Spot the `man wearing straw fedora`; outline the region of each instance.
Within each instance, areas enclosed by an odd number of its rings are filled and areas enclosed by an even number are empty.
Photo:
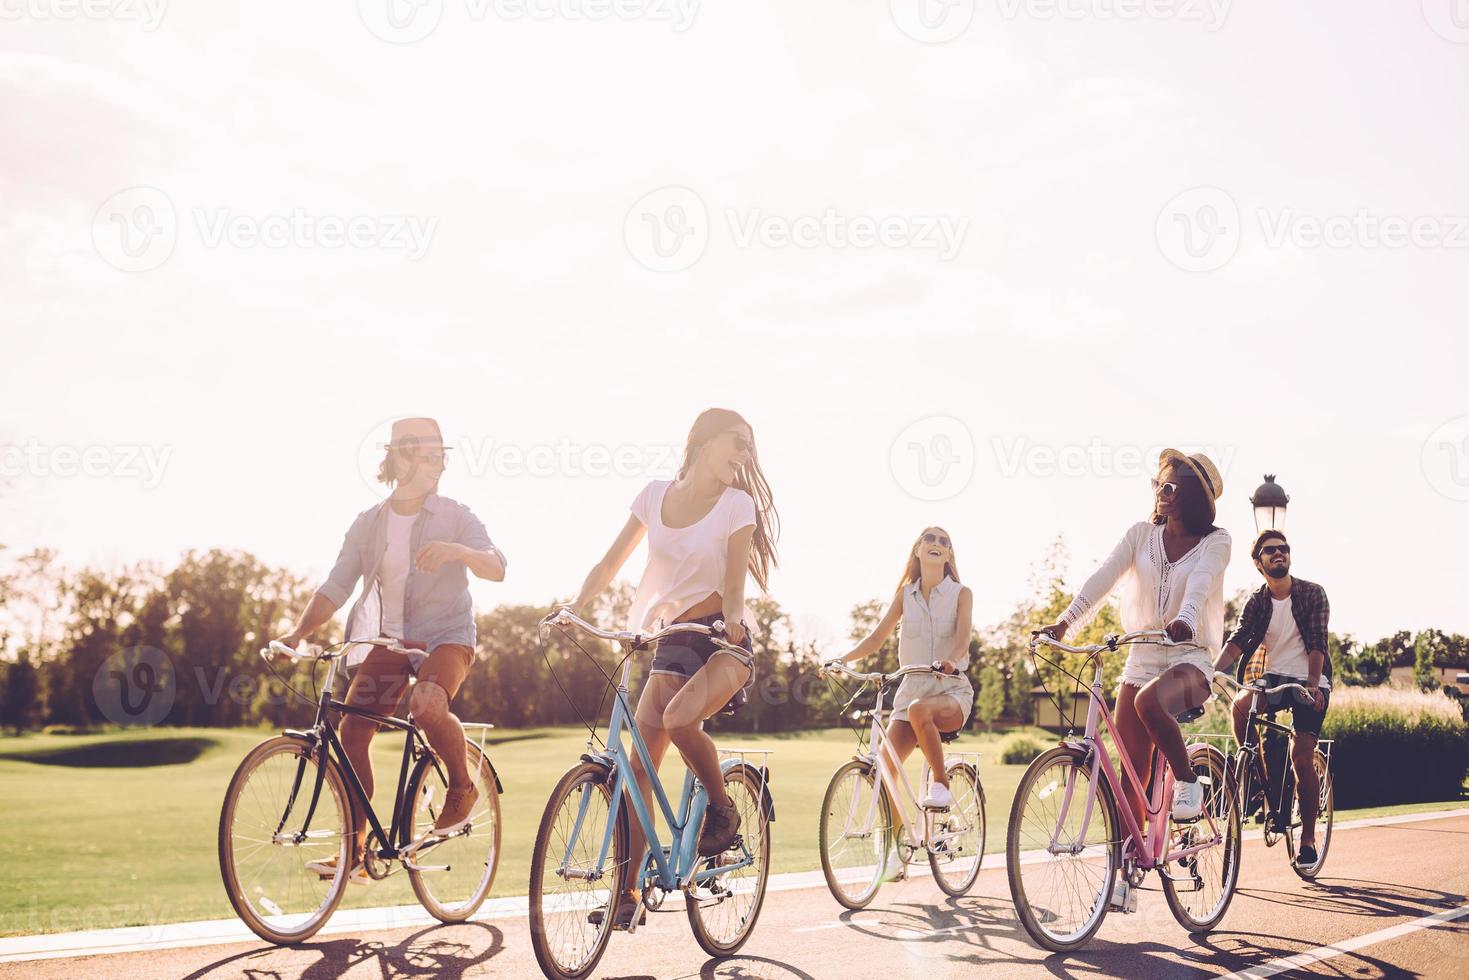
[[[506,561],[470,508],[437,493],[448,450],[435,419],[409,418],[394,421],[377,480],[393,488],[389,498],[359,514],[347,532],[335,565],[283,642],[293,648],[331,618],[362,581],[362,593],[349,612],[345,636],[349,639],[395,638],[403,646],[424,651],[410,657],[370,643],[355,644],[347,650],[346,666],[356,667],[346,702],[382,714],[393,714],[409,687],[410,675],[417,674],[409,701],[414,720],[444,763],[450,784],[432,833],[445,837],[463,828],[479,796],[468,772],[465,733],[449,706],[472,665],[476,636],[467,572],[489,581],[503,581]],[[374,789],[369,747],[377,725],[358,716],[346,715],[340,725],[341,742],[369,797]],[[355,813],[356,857],[350,881],[365,885],[369,879],[361,865],[366,833],[366,814]],[[335,858],[312,870],[335,874]]]

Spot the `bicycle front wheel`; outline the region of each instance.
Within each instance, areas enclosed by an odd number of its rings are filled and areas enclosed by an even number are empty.
[[[218,833],[219,864],[226,893],[239,918],[257,935],[271,943],[286,945],[306,940],[323,926],[342,899],[353,849],[349,798],[337,766],[328,759],[324,783],[308,824],[307,819],[319,770],[304,739],[278,735],[261,743],[247,754],[230,781],[222,808]],[[322,870],[313,870],[306,865],[317,863]]]
[[[1061,746],[1037,756],[1021,779],[1011,810],[1006,845],[1009,884],[1016,911],[1027,932],[1038,945],[1053,952],[1070,952],[1081,947],[1095,934],[1107,914],[1119,858],[1119,839],[1116,803],[1106,781],[1093,784],[1087,757],[1081,750]]]
[[[930,827],[928,857],[935,881],[946,894],[952,897],[961,897],[969,891],[979,875],[985,845],[986,833],[985,797],[977,773],[973,767],[964,763],[955,763],[949,766],[947,773],[954,802],[948,811],[928,815]]]
[[[1169,848],[1178,852],[1195,846],[1217,833],[1221,840],[1160,868],[1165,897],[1176,920],[1192,933],[1205,932],[1215,927],[1222,919],[1233,897],[1238,879],[1242,841],[1240,813],[1227,772],[1225,758],[1217,749],[1199,745],[1190,755],[1190,763],[1204,790],[1204,812],[1197,820],[1187,823],[1170,823]]]
[[[1301,825],[1298,818],[1288,830],[1286,840],[1291,867],[1300,878],[1308,880],[1314,879],[1323,867],[1331,837],[1334,812],[1334,797],[1326,755],[1317,747],[1314,757],[1314,765],[1318,783],[1318,797],[1316,845],[1317,859],[1314,863],[1304,867],[1297,864],[1296,859],[1300,845]]]
[[[425,844],[406,859],[410,884],[423,907],[442,923],[466,922],[480,906],[491,889],[498,865],[501,830],[499,797],[496,779],[489,761],[476,743],[466,741],[468,772],[479,795],[466,828],[454,836],[440,840],[425,838]],[[446,770],[429,755],[419,761],[408,786],[409,811],[407,817],[409,841],[417,841],[433,828],[447,792]]]
[[[819,828],[819,842],[823,873],[833,897],[848,910],[861,910],[871,903],[880,887],[888,850],[892,847],[893,831],[890,802],[880,786],[875,767],[859,760],[851,760],[834,773],[824,796]]]
[[[537,960],[546,976],[555,980],[579,980],[592,972],[606,949],[615,916],[613,902],[618,897],[629,846],[627,808],[619,808],[611,842],[611,853],[603,860],[602,850],[612,816],[613,797],[607,768],[586,762],[569,770],[554,788],[540,823],[531,862],[529,904],[530,931]]]
[[[725,788],[740,817],[740,843],[723,853],[699,862],[699,870],[714,869],[730,863],[732,869],[716,875],[686,895],[686,908],[692,930],[701,947],[713,957],[733,956],[749,938],[761,909],[768,879],[770,850],[769,823],[763,794],[768,797],[769,791],[756,768],[746,765],[736,765],[725,772]]]

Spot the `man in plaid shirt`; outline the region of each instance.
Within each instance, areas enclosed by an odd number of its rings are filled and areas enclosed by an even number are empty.
[[[1238,675],[1242,680],[1251,658],[1262,649],[1265,655],[1264,687],[1293,683],[1302,684],[1310,694],[1310,704],[1285,699],[1292,691],[1268,697],[1268,714],[1290,707],[1295,738],[1291,759],[1296,773],[1302,822],[1301,844],[1295,861],[1304,868],[1316,864],[1315,838],[1319,785],[1314,763],[1315,750],[1330,697],[1332,668],[1328,652],[1329,600],[1321,585],[1291,576],[1290,546],[1281,531],[1267,529],[1258,536],[1250,553],[1266,582],[1248,599],[1239,624],[1220,653],[1214,669],[1226,670],[1238,660]],[[1252,695],[1242,691],[1233,703],[1233,725],[1236,737],[1243,744]]]

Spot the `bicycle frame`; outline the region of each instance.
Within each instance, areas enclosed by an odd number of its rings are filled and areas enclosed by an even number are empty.
[[[1237,689],[1250,691],[1252,695],[1250,710],[1245,727],[1246,741],[1237,748],[1235,774],[1242,774],[1246,765],[1255,760],[1260,760],[1262,773],[1266,776],[1263,787],[1267,810],[1272,813],[1288,815],[1297,786],[1292,785],[1295,780],[1293,753],[1296,738],[1294,728],[1281,724],[1261,711],[1261,698],[1273,692],[1297,685],[1287,684],[1268,689],[1253,686],[1236,685]],[[1272,799],[1268,780],[1269,774],[1264,765],[1263,752],[1263,738],[1258,737],[1263,729],[1286,735],[1288,748],[1284,765],[1286,770],[1281,779],[1281,791],[1278,799]],[[1325,779],[1329,780],[1333,739],[1318,739],[1315,746],[1321,750],[1326,760]],[[1243,804],[1250,802],[1242,799]]]
[[[698,870],[698,862],[711,860],[697,855],[698,839],[709,797],[690,769],[686,772],[677,813],[670,803],[647,748],[639,732],[628,701],[631,664],[626,662],[615,695],[606,740],[607,750],[595,757],[613,773],[612,800],[595,870],[586,873],[599,877],[604,875],[622,805],[630,803],[632,813],[642,827],[656,873],[654,884],[665,891],[691,888],[705,883],[719,875],[752,865],[755,857],[741,840],[742,857],[736,861]],[[631,757],[623,743],[623,732],[630,736],[634,752],[649,776],[654,799],[671,831],[670,845],[666,849],[656,833],[654,820],[632,773]],[[562,875],[573,875],[572,854],[590,803],[590,795],[583,795],[561,864]],[[635,857],[640,873],[646,864],[643,854]],[[759,798],[763,800],[765,790],[762,784]]]
[[[1204,840],[1174,851],[1166,851],[1168,808],[1165,802],[1171,799],[1173,778],[1156,745],[1152,752],[1153,792],[1149,795],[1125,753],[1120,753],[1123,773],[1139,798],[1146,798],[1145,808],[1148,816],[1146,827],[1140,827],[1126,796],[1121,779],[1104,742],[1098,737],[1099,724],[1104,725],[1114,744],[1121,745],[1103,695],[1101,662],[1097,660],[1090,692],[1086,729],[1081,740],[1062,740],[1062,744],[1081,751],[1090,762],[1089,784],[1082,824],[1076,841],[1083,842],[1094,811],[1099,771],[1111,788],[1122,817],[1125,848],[1122,856],[1124,861],[1132,860],[1143,870],[1157,868],[1221,843],[1224,836],[1206,807],[1200,819],[1207,822],[1209,834]],[[1061,845],[1058,840],[1069,809],[1074,803],[1075,773],[1068,777],[1057,821],[1048,849],[1052,853],[1079,852],[1083,845]]]

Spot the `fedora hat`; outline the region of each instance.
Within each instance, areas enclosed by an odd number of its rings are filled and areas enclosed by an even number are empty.
[[[392,424],[389,443],[384,445],[384,449],[404,449],[415,450],[444,448],[440,428],[436,420],[428,417],[413,417],[395,420]]]
[[[1216,502],[1223,493],[1223,480],[1217,468],[1211,459],[1203,453],[1186,454],[1176,449],[1165,449],[1159,456],[1159,467],[1176,462],[1187,466],[1197,477],[1207,493],[1211,512],[1211,521],[1216,515]]]

